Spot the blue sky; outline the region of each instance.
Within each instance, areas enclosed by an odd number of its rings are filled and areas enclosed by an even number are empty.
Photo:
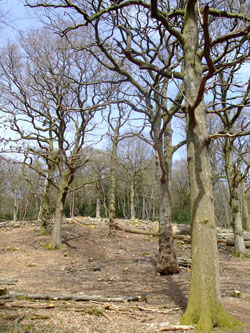
[[[0,13],[4,14],[4,17],[0,20],[2,21],[1,28],[3,33],[1,37],[6,41],[9,39],[13,40],[17,36],[19,31],[23,31],[28,29],[37,28],[40,24],[39,19],[36,15],[35,11],[25,7],[22,0],[2,0],[0,3]]]

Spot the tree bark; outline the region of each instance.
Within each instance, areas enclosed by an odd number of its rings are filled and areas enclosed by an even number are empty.
[[[51,186],[47,179],[46,180],[46,184],[44,189],[44,193],[43,195],[41,211],[40,218],[41,222],[40,227],[40,233],[43,234],[47,233],[48,231],[48,222],[51,217],[50,214],[50,198],[49,194],[51,189]]]
[[[97,181],[96,186],[96,218],[100,219],[101,215],[100,215],[101,199],[100,201],[101,195],[101,186],[100,181]]]
[[[226,138],[225,141],[224,151],[225,157],[225,166],[228,183],[229,187],[230,195],[230,201],[229,201],[231,209],[232,215],[232,227],[234,234],[235,245],[234,246],[234,255],[238,257],[245,257],[246,253],[244,242],[244,233],[242,225],[242,221],[240,204],[239,191],[239,181],[236,179],[238,178],[237,170],[234,170],[234,166],[232,156],[232,145],[229,138]]]
[[[246,180],[242,179],[241,184],[242,203],[242,222],[244,230],[249,231],[250,231],[250,225],[249,212],[247,198],[245,186],[245,181]]]
[[[131,178],[130,189],[130,218],[131,220],[135,220],[136,216],[135,215],[135,190],[134,177]]]
[[[198,17],[197,0],[187,0],[186,3],[183,32],[184,52],[184,92],[187,102],[187,142],[188,164],[190,191],[191,223],[192,249],[191,258],[192,262],[191,267],[191,276],[190,287],[187,310],[181,319],[181,323],[189,325],[197,324],[196,330],[203,332],[210,332],[214,326],[225,327],[233,327],[239,324],[236,320],[229,315],[224,309],[221,302],[216,234],[212,184],[211,179],[211,173],[208,146],[206,123],[206,114],[204,102],[201,102],[194,110],[193,106],[196,101],[202,78],[202,71],[201,60],[198,55]]]
[[[13,221],[16,222],[17,222],[18,206],[17,194],[17,190],[15,186],[14,193],[14,198],[13,213]]]
[[[118,137],[117,138],[119,131],[119,122],[117,122],[117,126],[115,130],[114,135],[112,139],[112,148],[110,166],[109,187],[109,236],[113,236],[115,232],[116,225],[115,224],[115,175],[116,157],[117,153]]]
[[[162,275],[174,274],[179,273],[180,269],[176,256],[172,227],[172,218],[171,195],[171,183],[172,161],[172,131],[170,122],[166,127],[164,133],[164,144],[159,136],[161,119],[159,117],[154,125],[154,133],[156,153],[155,155],[156,173],[156,177],[159,205],[159,258],[156,270],[158,272]]]
[[[54,249],[58,248],[62,245],[61,240],[61,230],[62,222],[64,214],[64,206],[69,187],[71,183],[73,180],[73,175],[68,171],[66,171],[62,174],[61,179],[61,183],[59,187],[58,192],[56,204],[55,219],[52,232],[51,239],[49,246],[50,249]]]

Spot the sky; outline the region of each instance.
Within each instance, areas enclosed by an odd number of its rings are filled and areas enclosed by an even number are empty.
[[[34,9],[33,10],[25,6],[24,5],[24,0],[0,0],[0,13],[2,13],[2,17],[0,17],[1,22],[0,25],[1,32],[0,37],[0,49],[4,48],[4,45],[9,41],[13,41],[18,37],[19,33],[23,31],[27,31],[31,29],[37,28],[42,25]],[[174,159],[178,159],[185,156],[185,149],[184,147],[175,154]],[[174,137],[174,143],[176,144],[178,141],[183,140],[182,136],[175,132]],[[183,132],[180,129],[179,132]]]
[[[39,17],[37,17],[35,11],[24,6],[23,1],[21,0],[0,0],[0,14],[4,15],[1,19],[1,27],[2,31],[1,36],[6,42],[9,39],[14,40],[20,31],[23,31],[38,27],[42,24],[39,21]]]

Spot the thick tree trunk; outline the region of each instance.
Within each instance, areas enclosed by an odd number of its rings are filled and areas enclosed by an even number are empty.
[[[176,257],[172,227],[171,207],[170,192],[166,182],[162,184],[161,178],[162,172],[158,161],[159,159],[157,155],[156,168],[156,175],[158,188],[160,217],[159,220],[159,259],[156,271],[163,275],[174,274],[179,272],[180,270]]]
[[[59,195],[58,196],[56,204],[55,220],[54,223],[53,228],[50,245],[48,246],[51,248],[59,248],[61,245],[61,229],[62,221],[64,213],[64,202],[63,198],[64,194],[61,192],[57,194]]]
[[[247,198],[245,187],[245,182],[244,178],[241,182],[241,186],[242,200],[242,221],[243,227],[246,231],[250,231],[250,226],[249,211],[248,207]]]
[[[171,194],[171,183],[172,161],[172,133],[171,124],[169,123],[165,129],[164,148],[162,142],[159,140],[155,142],[155,146],[157,147],[155,156],[156,170],[156,178],[159,202],[159,211],[160,215],[159,220],[159,259],[156,271],[163,275],[174,274],[179,273],[180,269],[176,256],[172,227],[172,217]],[[155,127],[155,133],[156,137],[159,137],[158,130]],[[155,126],[157,126],[157,122],[155,122]]]
[[[40,218],[41,222],[40,231],[41,234],[48,233],[49,231],[48,226],[49,228],[49,219],[51,219],[52,215],[51,196],[52,186],[49,180],[53,178],[55,170],[55,167],[52,162],[47,162],[48,164],[48,174],[46,179],[45,180],[45,185],[43,198]]]
[[[66,171],[61,177],[61,183],[59,187],[56,204],[55,219],[54,223],[51,237],[51,241],[49,245],[49,248],[53,249],[58,248],[61,246],[61,231],[62,221],[64,214],[64,206],[69,187],[71,183],[73,180],[73,175],[70,175],[69,171]]]
[[[133,177],[132,177],[130,185],[130,218],[131,220],[135,220],[136,216],[135,218],[135,186]]]
[[[191,278],[188,305],[185,313],[180,322],[188,325],[197,324],[196,330],[203,332],[210,332],[214,326],[225,327],[232,327],[238,324],[236,320],[230,317],[224,309],[221,302],[219,279],[218,257],[216,237],[215,220],[210,164],[208,150],[205,107],[202,101],[194,110],[192,106],[196,100],[201,82],[202,72],[201,61],[197,54],[198,50],[198,13],[196,0],[187,0],[184,21],[183,37],[184,39],[184,84],[185,88],[184,93],[188,102],[187,111],[187,137],[188,165],[190,189],[192,252]]]

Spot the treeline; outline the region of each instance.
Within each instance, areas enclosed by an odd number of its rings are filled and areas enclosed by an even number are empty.
[[[115,214],[117,218],[133,219],[159,220],[159,199],[156,188],[154,156],[151,148],[144,142],[136,137],[122,141],[119,148],[115,174],[116,182],[115,194],[116,200]],[[46,179],[33,170],[14,160],[0,158],[0,166],[2,175],[0,185],[0,221],[10,220],[19,221],[36,220],[41,218],[42,209],[46,184]],[[78,171],[75,175],[74,182],[65,203],[64,212],[65,217],[82,216],[109,218],[108,203],[110,162],[110,151],[106,149],[92,150],[90,154],[91,158],[88,165]],[[188,176],[186,159],[180,159],[173,162],[171,194],[172,198],[172,218],[174,223],[190,223],[190,209]],[[216,221],[216,225],[230,228],[232,217],[229,199],[229,190],[220,168],[213,174]],[[249,183],[242,182],[239,191],[242,216],[248,212],[250,202]],[[51,219],[55,215],[56,191],[52,190],[50,194],[49,209]],[[135,215],[131,214],[131,180],[133,180],[134,188],[134,205]],[[129,149],[130,155],[123,155],[124,149]],[[243,225],[247,230],[247,224]]]

